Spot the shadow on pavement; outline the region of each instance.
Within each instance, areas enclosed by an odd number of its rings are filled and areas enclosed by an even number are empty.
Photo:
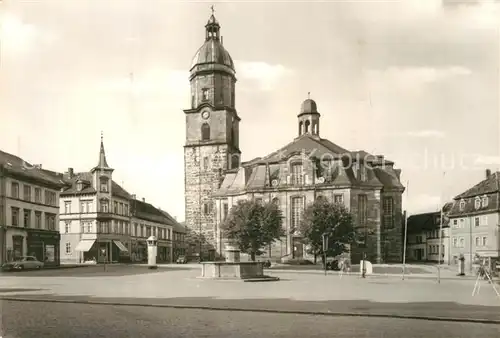
[[[5,277],[11,276],[28,277],[63,277],[67,276],[76,277],[92,277],[115,276],[124,276],[146,274],[151,274],[170,271],[191,270],[190,268],[184,267],[159,267],[156,269],[150,269],[146,266],[124,265],[107,265],[105,269],[103,265],[94,265],[90,266],[58,269],[29,270],[21,271],[4,271],[0,273],[0,276]]]
[[[383,303],[364,300],[301,301],[289,299],[218,299],[209,297],[175,298],[102,298],[83,296],[32,295],[16,295],[8,297],[9,300],[21,299],[31,301],[45,301],[84,302],[107,303],[103,305],[134,305],[145,306],[201,308],[210,310],[227,310],[298,313],[323,314],[343,314],[362,315],[424,318],[459,319],[463,321],[480,321],[489,322],[494,321],[500,324],[500,306],[490,307],[486,306],[466,305],[453,302]]]

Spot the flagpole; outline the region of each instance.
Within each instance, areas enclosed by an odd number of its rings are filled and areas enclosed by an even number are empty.
[[[441,279],[441,273],[440,275],[441,265],[442,243],[442,227],[444,219],[443,218],[443,209],[442,196],[443,192],[441,190],[441,204],[440,209],[441,207],[440,215],[440,219],[439,238],[438,257],[438,264],[437,268],[438,272],[438,283],[440,283]],[[444,184],[444,180],[446,172],[443,172],[443,186]]]
[[[404,230],[404,234],[403,253],[403,259],[402,276],[403,281],[405,277],[405,271],[406,253],[407,233],[407,223],[408,217],[407,212],[405,209],[404,215],[405,221]],[[408,193],[409,181],[407,181],[406,190],[407,197],[406,202],[408,202]]]

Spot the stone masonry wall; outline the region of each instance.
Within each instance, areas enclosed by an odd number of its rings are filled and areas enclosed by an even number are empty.
[[[227,146],[223,145],[207,145],[197,147],[186,147],[184,156],[185,168],[185,215],[186,227],[190,230],[186,239],[190,244],[196,243],[195,253],[199,253],[201,238],[202,254],[203,256],[207,255],[209,250],[216,250],[216,239],[215,216],[216,208],[211,194],[218,188],[220,175],[219,168],[225,168],[227,164]],[[209,212],[205,214],[204,204],[211,205]],[[207,169],[205,168],[204,161],[208,161]]]
[[[380,240],[380,191],[373,189],[371,190],[351,189],[350,210],[354,217],[355,225],[359,231],[363,231],[359,224],[358,211],[358,196],[364,193],[367,197],[367,223],[368,233],[366,241],[366,248],[353,246],[351,252],[351,259],[353,263],[358,263],[362,256],[363,252],[366,252],[367,260],[373,263],[382,263]]]
[[[402,205],[402,193],[395,191],[393,192],[382,192],[381,197],[391,196],[393,199],[393,206],[394,214],[393,227],[389,229],[385,229],[382,222],[382,252],[385,262],[394,263],[402,262],[403,246],[403,241],[404,223]]]

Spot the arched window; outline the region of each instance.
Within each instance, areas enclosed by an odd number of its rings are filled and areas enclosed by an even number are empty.
[[[313,125],[313,134],[318,135],[318,125],[319,124],[315,123]]]
[[[232,170],[234,168],[238,168],[239,166],[239,155],[237,154],[232,154],[231,157],[231,166]]]
[[[272,199],[272,203],[278,207],[279,209],[280,203],[279,199],[280,198],[276,197]]]
[[[320,195],[317,195],[316,197],[316,201],[320,202],[324,202],[326,201],[324,196]]]
[[[303,121],[299,122],[299,136],[302,135],[303,131],[303,122],[301,122]]]
[[[109,188],[108,179],[107,177],[100,177],[100,191],[103,192],[109,192]]]
[[[305,133],[308,133],[309,131],[310,123],[311,122],[307,120],[306,122],[305,120]]]
[[[203,123],[201,127],[202,140],[210,140],[210,127],[208,123]]]

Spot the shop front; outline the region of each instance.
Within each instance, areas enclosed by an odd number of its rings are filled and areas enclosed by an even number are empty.
[[[60,263],[60,255],[59,251],[60,243],[60,236],[59,232],[55,231],[40,230],[34,229],[27,229],[27,255],[36,257],[39,261],[43,262],[47,266],[58,266]],[[16,245],[14,241],[14,250],[16,250]]]
[[[157,261],[161,263],[170,263],[172,262],[171,251],[171,247],[169,244],[158,242],[157,255]]]
[[[146,262],[147,260],[147,244],[145,240],[133,240],[131,243],[131,254],[130,258],[132,262]]]

